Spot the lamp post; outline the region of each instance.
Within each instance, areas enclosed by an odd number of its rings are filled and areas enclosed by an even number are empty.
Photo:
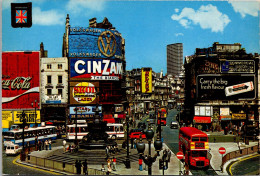
[[[245,104],[244,102],[243,107],[246,115],[245,124],[244,133],[245,133],[244,137],[244,141],[246,145],[249,145],[249,139],[247,138],[248,128],[248,108],[249,108],[246,102]]]
[[[22,132],[22,147],[23,145],[20,157],[21,161],[25,161],[25,156],[24,141],[24,131],[26,120],[25,116],[25,112],[23,110],[22,115],[22,123],[23,121],[22,127],[23,131]]]
[[[159,114],[158,116],[159,120],[158,129],[159,138],[161,139],[162,138],[161,135],[161,109],[158,110]]]
[[[142,137],[140,135],[140,140],[137,144],[137,150],[141,157],[148,166],[148,175],[152,175],[152,167],[153,161],[154,163],[156,159],[158,155],[158,154],[162,147],[162,143],[158,136],[157,135],[157,139],[154,143],[154,146],[157,152],[152,158],[151,153],[151,142],[154,135],[154,131],[151,129],[150,122],[149,125],[147,132],[146,130],[146,136],[148,141],[149,147],[148,156],[147,158],[143,157],[143,154],[145,150],[145,145],[142,141]]]
[[[129,168],[127,169],[131,168],[130,164],[129,153],[129,115],[127,115],[127,110],[126,113],[126,117],[127,131],[127,141],[126,139],[127,143],[126,141],[127,145],[126,143],[127,147],[127,155],[125,163],[126,168]]]
[[[76,108],[74,109],[76,113],[76,117],[75,120],[76,118],[75,129],[75,144],[77,147],[78,142],[77,141],[77,118],[78,120],[77,115],[78,107],[74,107]]]
[[[36,123],[37,117],[36,111],[37,105],[37,100],[35,100],[34,103],[31,103],[32,107],[35,108],[35,127],[37,127],[37,121]],[[39,107],[39,102],[38,105]]]

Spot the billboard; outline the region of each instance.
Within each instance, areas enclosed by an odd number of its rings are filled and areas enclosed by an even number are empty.
[[[227,76],[215,75],[201,75],[197,76],[197,98],[203,100],[229,100],[250,99],[254,99],[255,97],[256,90],[255,77],[254,75],[231,75]]]
[[[40,84],[40,52],[24,52],[3,52],[2,55],[2,109],[32,109],[31,103],[35,101],[40,102],[40,94],[39,90]]]
[[[150,68],[142,68],[141,73],[141,85],[142,93],[152,93],[152,69]]]
[[[221,61],[221,73],[255,73],[255,61],[253,60],[228,60],[224,61]]]
[[[97,89],[99,85],[98,82],[71,82],[70,85],[70,104],[94,104],[98,102],[96,94],[98,91]]]
[[[76,118],[76,107],[78,108],[77,113],[77,118],[80,119],[86,119],[93,118],[95,114],[96,106],[72,106],[69,108],[70,118]],[[99,110],[100,110],[99,115],[102,116],[102,107],[100,106],[98,106]]]
[[[24,111],[25,113],[26,123],[31,124],[35,123],[35,111]],[[14,113],[14,123],[16,124],[20,124],[24,123],[22,121],[22,111],[13,111]],[[36,123],[41,123],[40,118],[40,112],[38,109],[36,112]]]
[[[120,33],[115,30],[111,30],[98,28],[82,27],[70,27],[69,32],[69,48],[68,57],[72,57],[97,58],[104,58],[117,59],[115,58],[121,59],[123,58],[122,49],[122,38]]]
[[[123,65],[121,61],[114,60],[100,59],[91,59],[81,58],[83,59],[75,58],[71,58],[70,61],[70,79],[73,80],[101,80],[113,80],[117,81],[122,78],[121,77],[123,70]]]

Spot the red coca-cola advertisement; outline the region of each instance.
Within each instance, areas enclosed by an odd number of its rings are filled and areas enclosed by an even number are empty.
[[[40,91],[39,93],[40,85],[40,53],[37,51],[30,52],[26,52],[20,51],[22,52],[3,52],[2,55],[2,109],[33,109],[32,105],[35,101],[40,102]]]

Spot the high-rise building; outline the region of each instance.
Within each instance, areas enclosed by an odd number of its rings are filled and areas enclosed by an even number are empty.
[[[177,43],[173,44],[167,45],[167,75],[171,75],[175,76],[180,74],[182,65],[183,63],[183,44],[181,43]]]

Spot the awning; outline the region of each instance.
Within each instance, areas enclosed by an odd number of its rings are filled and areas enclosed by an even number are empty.
[[[197,123],[211,123],[211,117],[205,116],[194,116],[193,121],[195,121]]]
[[[115,123],[115,119],[113,118],[104,118],[103,121],[106,121],[108,123]]]

